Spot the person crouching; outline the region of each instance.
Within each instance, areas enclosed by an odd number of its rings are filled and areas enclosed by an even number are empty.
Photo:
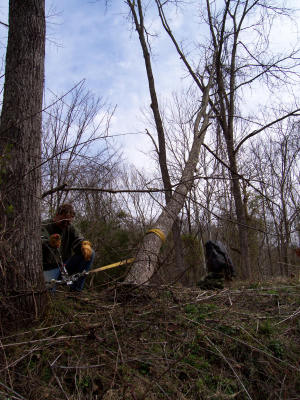
[[[85,271],[89,271],[94,261],[95,253],[89,241],[83,238],[79,231],[74,227],[73,222],[75,216],[75,212],[72,205],[67,203],[58,207],[55,216],[51,219],[42,222],[42,242],[43,264],[43,269],[45,281],[49,282],[53,279],[58,280],[61,276],[62,268],[65,268],[66,272],[71,275]],[[81,292],[84,286],[85,280],[84,275],[72,283],[69,290],[74,291]]]

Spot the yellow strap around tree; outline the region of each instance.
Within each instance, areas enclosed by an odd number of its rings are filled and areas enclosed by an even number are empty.
[[[130,264],[134,262],[135,258],[132,258],[124,260],[111,264],[92,270],[89,271],[88,274],[98,272],[109,269],[117,267],[124,265]],[[157,228],[154,228],[149,230],[145,233],[153,233],[157,235],[163,242],[166,240],[166,237],[162,230],[161,230]]]
[[[157,228],[155,228],[148,230],[147,233],[154,233],[164,242],[166,239],[166,237],[162,230],[161,230]]]

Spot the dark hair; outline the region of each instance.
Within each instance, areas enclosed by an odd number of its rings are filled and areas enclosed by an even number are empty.
[[[68,215],[74,217],[75,215],[75,211],[72,204],[66,203],[64,204],[63,204],[57,208],[56,215]]]

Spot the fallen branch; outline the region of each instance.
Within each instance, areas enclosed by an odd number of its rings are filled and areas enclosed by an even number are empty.
[[[41,342],[58,341],[74,339],[85,337],[89,336],[87,335],[89,334],[83,334],[85,335],[66,336],[62,336],[55,338],[50,338],[40,339],[29,341],[15,343],[5,344],[1,346],[4,348],[18,346],[28,344],[38,343]]]
[[[278,325],[290,319],[291,319],[300,314],[300,306],[297,310],[288,317],[275,324],[276,325]]]
[[[252,400],[251,396],[250,395],[245,386],[241,380],[239,376],[231,364],[228,360],[215,344],[205,335],[204,337],[213,348],[218,352],[221,357],[228,365],[234,374],[240,384],[245,392],[247,396],[250,400]]]

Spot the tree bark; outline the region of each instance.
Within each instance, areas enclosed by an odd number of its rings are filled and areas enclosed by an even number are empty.
[[[42,271],[42,262],[40,232],[40,205],[41,187],[40,160],[43,88],[44,82],[45,34],[45,5],[44,0],[28,0],[24,1],[10,0],[9,5],[9,28],[6,61],[4,93],[0,129],[0,236],[0,257],[1,261],[0,280],[2,299],[0,306],[2,316],[6,315],[15,324],[24,323],[40,316],[43,312],[47,302],[47,298]]]
[[[249,256],[248,237],[247,221],[244,204],[243,203],[240,184],[239,178],[237,172],[236,158],[232,151],[233,149],[229,142],[227,144],[227,149],[230,167],[230,171],[232,178],[232,193],[234,198],[236,214],[237,221],[238,225],[239,239],[239,243],[241,255],[241,263],[240,268],[241,278],[245,279],[249,278],[251,273],[250,268]]]

